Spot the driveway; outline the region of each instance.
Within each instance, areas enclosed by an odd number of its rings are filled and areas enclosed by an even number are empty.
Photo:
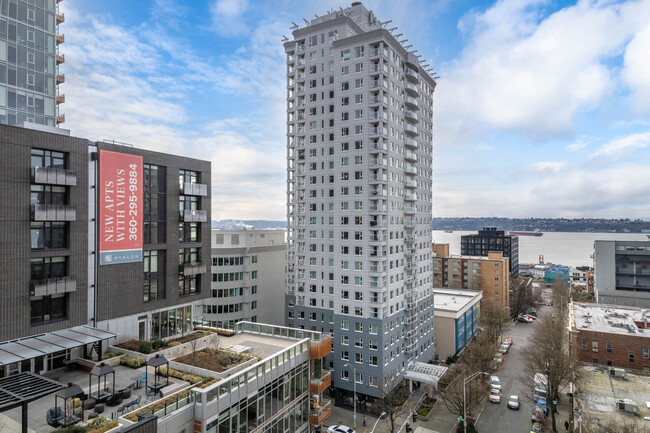
[[[513,337],[513,345],[504,356],[504,361],[497,371],[493,373],[499,377],[502,385],[502,400],[500,404],[495,404],[487,402],[483,411],[479,418],[476,426],[478,431],[497,431],[501,433],[528,433],[532,424],[531,419],[531,414],[533,406],[531,390],[521,383],[520,378],[524,373],[523,349],[528,343],[528,339],[537,321],[532,323],[511,322],[504,332],[503,337]],[[507,400],[511,394],[520,396],[521,405],[519,411],[507,409]],[[542,313],[541,308],[537,310]]]

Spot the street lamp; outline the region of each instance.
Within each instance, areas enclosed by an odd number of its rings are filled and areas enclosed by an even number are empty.
[[[479,376],[480,375],[485,375],[490,376],[490,373],[482,372],[477,372],[468,377],[463,379],[463,417],[464,433],[467,433],[466,400],[466,385],[473,379]]]
[[[374,431],[380,419],[384,417],[386,414],[386,412],[382,412],[379,416],[374,425],[371,431],[371,433],[374,433]]]
[[[356,423],[357,421],[356,410],[356,368],[352,365],[348,363],[347,363],[343,366],[346,367],[350,367],[353,371],[353,398],[354,418],[354,428],[356,431]]]

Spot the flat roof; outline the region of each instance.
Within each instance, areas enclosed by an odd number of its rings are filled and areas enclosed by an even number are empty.
[[[433,289],[434,299],[434,310],[445,310],[458,312],[459,311],[473,303],[478,302],[482,297],[482,292],[480,291],[460,289],[435,288]]]
[[[110,332],[97,329],[86,325],[83,325],[63,330],[42,334],[2,343],[0,343],[0,365],[5,365],[26,360],[72,348],[116,337],[117,334]]]
[[[246,331],[241,331],[234,335],[229,337],[225,337],[221,338],[220,347],[227,348],[241,352],[248,353],[259,357],[263,359],[276,354],[296,343],[299,340],[288,338],[282,338],[250,333]]]
[[[637,327],[636,322],[645,322],[643,316],[647,310],[639,308],[605,304],[599,304],[577,303],[574,302],[572,320],[575,328],[580,329],[619,334],[632,335],[650,338],[650,330],[646,331]]]
[[[503,256],[505,257],[490,257],[486,256],[464,255],[460,255],[450,254],[449,256],[443,257],[435,257],[433,258],[452,259],[468,260],[489,261],[503,261],[510,258]],[[493,251],[496,252],[501,252],[499,251]]]
[[[434,365],[421,362],[415,362],[409,364],[406,371],[403,373],[405,378],[434,385],[437,389],[438,380],[444,375],[448,368],[447,366]]]

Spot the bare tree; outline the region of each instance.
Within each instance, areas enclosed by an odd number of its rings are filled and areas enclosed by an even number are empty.
[[[519,314],[523,313],[535,304],[535,299],[532,288],[532,284],[528,284],[530,279],[522,277],[517,278],[512,280],[511,284],[512,290],[512,300],[510,303],[511,317],[516,318]]]
[[[438,390],[434,392],[434,396],[443,401],[447,409],[453,414],[462,417],[466,414],[469,416],[478,408],[487,395],[488,385],[484,378],[480,376],[467,383],[467,389],[464,391],[465,382],[463,381],[473,373],[462,366],[456,366],[449,369],[441,379],[438,384]]]
[[[530,386],[531,390],[535,390],[535,375],[539,373],[545,375],[546,399],[552,419],[552,428],[556,432],[555,403],[559,398],[561,389],[572,375],[574,364],[569,352],[569,336],[566,324],[568,308],[566,304],[559,302],[554,307],[552,312],[541,316],[531,335],[528,346],[525,348],[523,357],[525,362],[523,382]]]
[[[506,322],[508,321],[509,317],[508,311],[496,301],[489,299],[482,299],[481,304],[480,323],[481,331],[489,341],[496,342],[502,334]]]
[[[483,334],[479,334],[469,343],[461,357],[461,363],[465,365],[468,371],[481,371],[486,372],[491,370],[497,349],[495,342],[490,340]]]
[[[397,376],[391,378],[387,376],[383,380],[379,389],[382,394],[383,398],[376,401],[374,409],[379,413],[386,412],[386,422],[391,433],[395,433],[398,426],[398,418],[405,413],[406,409],[404,405],[410,394],[408,387],[402,381],[401,377]]]

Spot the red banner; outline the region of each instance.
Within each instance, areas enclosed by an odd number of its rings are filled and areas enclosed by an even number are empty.
[[[142,261],[143,229],[143,162],[140,156],[100,150],[99,157],[100,174],[99,189],[99,243],[100,265],[106,265]]]

